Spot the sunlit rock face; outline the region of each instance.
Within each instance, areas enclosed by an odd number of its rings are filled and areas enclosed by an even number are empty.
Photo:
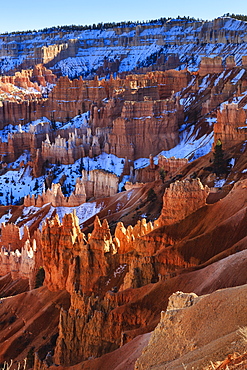
[[[190,214],[194,212],[198,209],[202,207],[206,204],[206,199],[208,195],[210,190],[207,186],[203,186],[199,179],[195,179],[191,180],[177,181],[171,184],[169,188],[165,192],[163,198],[163,206],[161,216],[159,220],[160,223],[166,225],[175,223],[185,218]]]

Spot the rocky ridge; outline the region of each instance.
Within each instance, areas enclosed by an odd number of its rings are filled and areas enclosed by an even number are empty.
[[[125,27],[118,27],[82,30],[54,30],[17,34],[6,34],[0,36],[1,44],[1,73],[11,71],[15,68],[30,68],[39,63],[46,64],[48,68],[52,67],[64,75],[69,75],[73,78],[79,75],[91,75],[95,72],[101,76],[117,72],[128,72],[138,68],[143,72],[156,69],[170,69],[188,65],[194,68],[198,68],[201,58],[208,55],[210,49],[211,54],[221,54],[225,58],[232,54],[233,48],[238,58],[241,53],[245,53],[246,26],[245,22],[225,17],[221,17],[211,21],[200,21],[179,19],[159,21],[155,23],[137,24],[126,25]]]

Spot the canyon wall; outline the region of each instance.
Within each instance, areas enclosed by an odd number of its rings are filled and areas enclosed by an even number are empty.
[[[75,215],[66,215],[61,225],[57,218],[47,222],[43,230],[42,244],[44,267],[46,273],[45,284],[52,290],[62,289],[66,288],[71,294],[71,306],[68,312],[62,310],[59,327],[59,336],[56,347],[55,356],[56,363],[67,364],[76,363],[90,356],[98,356],[110,350],[116,349],[120,344],[121,332],[132,326],[134,317],[125,318],[124,312],[118,308],[119,303],[129,300],[122,295],[117,297],[109,291],[122,280],[128,266],[125,262],[136,257],[130,255],[125,257],[123,256],[129,249],[126,243],[123,225],[119,225],[115,240],[119,239],[114,244],[106,220],[101,224],[96,216],[93,231],[87,238],[80,232]],[[137,237],[149,232],[152,228],[151,224],[146,225],[144,221],[134,227],[132,231],[128,230],[129,235]],[[107,293],[104,298],[99,297],[103,292]],[[137,326],[144,324],[138,319]],[[103,338],[104,346],[100,345]],[[83,341],[84,346],[80,346]],[[74,330],[76,327],[76,336]]]
[[[53,86],[56,82],[56,76],[52,72],[52,71],[46,68],[43,65],[39,64],[35,65],[33,69],[26,70],[22,70],[17,72],[12,76],[0,76],[0,83],[1,105],[2,106],[4,101],[19,103],[23,101],[27,101],[41,99],[43,94],[46,90],[47,86]]]
[[[246,121],[247,117],[246,110],[239,106],[235,103],[228,104],[223,104],[222,108],[217,111],[217,121],[214,126],[214,140],[216,145],[217,140],[220,139],[222,143],[224,149],[228,148],[242,141],[245,141],[247,137],[247,130]]]
[[[77,178],[74,191],[67,197],[63,194],[60,183],[51,183],[51,189],[47,189],[43,194],[36,197],[33,195],[28,195],[24,197],[24,206],[27,207],[33,206],[37,207],[41,207],[49,202],[53,207],[76,207],[86,202],[86,199],[93,198],[108,197],[113,195],[117,193],[118,189],[119,178],[115,174],[111,173],[101,170],[94,170],[90,171],[82,170],[82,179]]]
[[[120,338],[122,338],[122,344],[131,339],[131,333],[128,333],[128,329],[133,328],[133,319],[136,327],[142,327],[145,323],[145,319],[137,316],[126,316],[120,305],[128,302],[127,293],[129,288],[136,288],[149,283],[158,281],[161,275],[172,273],[173,269],[194,265],[184,261],[182,257],[170,250],[162,249],[163,244],[152,238],[152,234],[158,226],[159,221],[155,226],[144,219],[132,227],[125,228],[121,222],[117,225],[113,240],[106,220],[101,224],[96,216],[92,234],[88,236],[88,240],[78,229],[76,218],[72,215],[66,215],[61,225],[57,218],[47,222],[43,232],[43,257],[46,274],[45,284],[51,289],[67,289],[71,294],[72,301],[69,311],[62,311],[59,329],[59,336],[56,347],[55,356],[56,362],[65,365],[74,364],[91,356],[99,356],[106,352],[116,349],[120,344]],[[177,183],[176,190],[180,187],[180,195],[178,203],[181,208],[189,208],[182,218],[204,205],[207,192],[202,186],[199,180]],[[119,294],[111,295],[110,289],[115,289],[119,286]],[[107,292],[104,297],[100,299],[100,293]],[[89,291],[95,292],[90,296]],[[69,265],[65,261],[71,260]],[[177,221],[178,217],[172,220]],[[181,204],[184,197],[185,201]],[[85,345],[81,346],[82,341]]]
[[[167,71],[165,72],[151,72],[146,75],[129,75],[124,79],[97,80],[84,81],[80,79],[71,81],[66,77],[61,77],[47,98],[25,101],[17,103],[5,100],[0,108],[0,114],[2,113],[2,128],[8,123],[18,125],[26,123],[41,117],[47,117],[52,120],[50,124],[45,123],[30,127],[29,132],[23,133],[20,126],[19,131],[10,135],[7,143],[5,139],[0,142],[0,153],[4,161],[8,162],[16,160],[21,154],[23,150],[30,150],[32,161],[36,162],[37,149],[40,149],[39,156],[40,167],[47,160],[52,163],[72,164],[76,160],[86,155],[92,157],[98,155],[103,151],[131,159],[135,159],[141,156],[149,156],[150,152],[156,155],[158,151],[170,149],[178,143],[178,128],[184,119],[183,108],[173,93],[185,87],[192,76],[186,71]],[[90,111],[90,115],[84,117],[86,121],[80,128],[74,129],[71,121],[72,128],[64,130],[54,128],[57,119],[64,122],[78,114],[80,115],[86,110]],[[42,67],[37,68],[37,75]]]
[[[188,159],[182,158],[183,159],[173,157],[167,158],[165,156],[159,155],[158,159],[158,163],[156,166],[154,163],[154,159],[152,155],[150,155],[149,160],[149,166],[131,171],[130,170],[130,175],[129,182],[132,182],[133,184],[142,183],[152,182],[160,179],[164,182],[165,180],[170,179],[176,174],[178,174],[182,168],[188,164]],[[128,188],[130,186],[128,183]]]
[[[10,251],[3,247],[1,248],[0,255],[0,261],[1,267],[0,272],[1,276],[6,276],[4,275],[10,274],[13,281],[21,279],[27,279],[29,282],[29,288],[30,290],[35,288],[36,276],[39,270],[42,265],[41,259],[36,247],[35,241],[31,247],[29,240],[25,242],[24,246],[19,253],[18,248],[14,251]]]
[[[205,201],[209,191],[207,187],[203,187],[199,179],[194,180],[187,180],[171,184],[164,193],[162,214],[155,224],[146,223],[145,217],[133,227],[125,228],[121,222],[117,224],[114,237],[112,238],[108,224],[105,219],[102,224],[96,216],[93,232],[87,237],[80,231],[78,217],[74,214],[65,215],[61,224],[57,216],[51,220],[47,220],[40,236],[35,235],[30,238],[28,227],[24,229],[24,234],[21,239],[19,227],[11,224],[3,225],[2,229],[1,242],[5,249],[10,251],[18,245],[20,254],[27,242],[32,245],[34,237],[39,247],[39,253],[42,249],[43,266],[46,274],[45,283],[50,290],[67,289],[72,295],[77,285],[77,291],[88,292],[99,288],[99,278],[103,276],[107,277],[114,266],[136,264],[138,260],[133,251],[139,255],[140,263],[144,265],[150,265],[152,257],[161,246],[152,236],[152,232],[158,227],[177,222],[205,205]],[[41,206],[46,203],[54,202],[53,206],[62,206],[67,205],[70,199],[64,200],[59,184],[53,184],[53,192],[49,190],[40,197],[35,199],[29,197],[25,198],[25,206]],[[77,190],[73,195],[85,198],[84,187],[84,180],[77,180]],[[9,243],[11,233],[13,244]],[[145,258],[151,258],[148,263]],[[36,204],[39,200],[43,204]],[[167,261],[163,261],[164,265],[167,265]],[[75,199],[72,197],[71,203]],[[150,277],[152,280],[153,273]]]
[[[119,157],[127,157],[133,160],[142,157],[149,157],[150,153],[155,154],[163,150],[168,150],[177,145],[179,141],[178,129],[179,123],[183,122],[183,109],[175,99],[171,99],[155,101],[149,100],[145,100],[142,102],[125,102],[122,110],[121,117],[117,118],[113,123],[113,128],[112,132],[109,136],[109,144],[111,153]]]
[[[188,164],[188,159],[186,158],[177,158],[173,157],[167,158],[164,156],[160,155],[158,159],[158,165],[160,170],[164,172],[165,179],[166,177],[167,176],[171,177],[173,176],[177,173],[185,166]]]
[[[117,193],[118,189],[119,178],[114,174],[101,170],[94,170],[90,171],[82,170],[82,180],[86,190],[87,199],[88,198],[96,197],[94,198],[108,197],[113,195]]]
[[[84,234],[80,231],[78,219],[74,214],[65,214],[61,225],[57,216],[51,220],[47,221],[42,231],[42,253],[45,272],[45,285],[51,290],[67,289],[71,294],[75,291],[86,292],[90,292],[93,288],[99,278],[106,275],[109,269],[109,265],[108,260],[113,252],[113,246],[110,231],[106,221],[101,224],[97,216],[94,223],[94,230],[87,240]]]
[[[142,71],[147,71],[151,65],[155,69],[176,68],[184,64],[180,59],[181,47],[186,46],[184,53],[187,61],[199,53],[206,57],[208,53],[207,44],[211,44],[212,48],[217,48],[221,44],[220,52],[227,56],[233,54],[234,47],[241,47],[246,40],[246,26],[244,22],[226,17],[221,17],[210,21],[202,21],[178,19],[170,21],[165,19],[155,22],[125,24],[119,27],[113,24],[112,27],[102,25],[93,29],[80,29],[72,26],[68,29],[56,28],[40,31],[6,34],[0,35],[0,39],[3,45],[0,51],[0,56],[5,62],[0,65],[2,71],[6,71],[10,74],[17,68],[29,68],[39,63],[45,63],[49,68],[54,67],[58,73],[69,74],[76,78],[79,73],[85,76],[91,76],[97,73],[102,76],[117,72],[128,73],[130,68]],[[96,50],[96,60],[93,67],[90,62],[90,54],[92,44]],[[133,62],[133,55],[137,49],[142,57]],[[73,64],[73,57],[75,68],[69,68],[69,64]],[[80,59],[83,55],[84,61],[83,65]]]
[[[221,73],[224,69],[222,62],[222,58],[218,56],[213,58],[207,57],[203,57],[201,60],[200,68],[199,70],[199,74],[200,76],[204,76],[208,74],[209,73]]]
[[[136,334],[137,329],[144,330],[149,324],[152,309],[147,309],[144,314],[137,314],[129,302],[134,291],[127,288],[139,288],[147,284],[153,283],[174,275],[177,270],[194,266],[196,261],[187,261],[182,254],[175,251],[170,246],[172,241],[163,226],[182,219],[204,205],[208,190],[197,180],[176,182],[167,189],[164,196],[164,206],[161,219],[152,224],[143,219],[134,226],[125,227],[122,223],[118,223],[113,238],[106,220],[101,223],[96,215],[92,233],[85,236],[80,229],[78,219],[75,214],[67,214],[60,223],[58,216],[46,221],[41,234],[41,243],[42,263],[45,273],[45,284],[50,290],[55,291],[66,289],[71,294],[71,308],[67,311],[61,310],[59,329],[59,335],[56,345],[54,359],[55,363],[70,366],[86,359],[91,356],[96,357],[113,350],[132,339]],[[30,276],[27,268],[23,269],[23,276]],[[173,209],[166,206],[173,201]]]
[[[119,96],[125,100],[143,100],[145,96],[149,96],[154,99],[163,99],[169,97],[173,91],[177,92],[187,85],[190,76],[188,72],[171,70],[163,72],[150,72],[145,75],[130,75],[122,79],[119,78],[106,80],[98,80],[98,78],[91,80],[74,79],[72,82],[68,77],[60,77],[47,98],[43,98],[39,95],[25,97],[17,102],[16,103],[10,99],[5,99],[0,107],[0,113],[3,116],[2,127],[7,124],[18,125],[33,121],[41,117],[46,117],[51,120],[65,122],[77,115],[91,109],[93,127],[107,126],[110,124],[110,120],[121,113],[121,102],[117,107],[113,100]],[[36,66],[34,70],[26,73],[27,75],[22,83],[24,85],[33,86],[31,78],[37,80],[41,86],[44,82],[55,83],[55,77],[50,71],[41,66]],[[102,99],[113,99],[107,103],[105,109],[102,105]],[[4,81],[9,79],[15,81],[18,77],[3,77]],[[7,82],[1,85],[8,86]],[[98,108],[95,108],[95,103]]]
[[[30,129],[29,132],[22,132],[21,127],[18,128],[21,131],[8,134],[8,140],[3,139],[3,142],[0,138],[0,151],[1,159],[6,162],[12,162],[18,159],[21,154],[25,151],[29,151],[31,155],[31,162],[29,163],[32,167],[36,166],[36,172],[42,172],[42,167],[46,161],[55,164],[72,164],[77,160],[85,156],[93,157],[101,154],[102,150],[100,143],[104,140],[105,134],[100,128],[96,130],[96,135],[92,135],[92,129],[84,127],[78,129],[74,128],[66,129],[62,129],[54,131],[49,123],[45,122],[39,124],[34,126],[30,125]],[[39,170],[37,167],[39,161]]]
[[[221,369],[244,369],[246,366],[246,352],[244,348],[244,341],[241,335],[241,323],[245,322],[244,309],[246,297],[246,285],[233,288],[219,289],[213,293],[199,296],[193,293],[184,293],[180,291],[173,293],[169,299],[167,310],[161,312],[160,322],[152,333],[148,344],[144,349],[142,354],[136,362],[134,369],[139,369],[146,370],[153,368],[160,370],[165,368],[170,369],[176,369],[183,368],[184,364],[190,368],[194,368],[206,370],[215,367]],[[228,317],[227,324],[222,325],[222,314],[220,318],[218,314],[219,310],[226,317]],[[232,304],[238,300],[235,309],[232,311]],[[245,353],[242,356],[238,353]]]

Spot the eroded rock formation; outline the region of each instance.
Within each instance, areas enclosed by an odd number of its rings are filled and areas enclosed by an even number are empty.
[[[194,212],[198,209],[202,207],[206,204],[206,199],[208,195],[210,190],[207,186],[203,186],[199,179],[189,180],[177,181],[171,184],[169,188],[165,190],[163,198],[163,206],[161,215],[159,220],[160,224],[165,225],[172,224],[177,222],[185,218],[190,214]]]
[[[82,170],[82,180],[86,190],[87,199],[88,198],[96,197],[94,198],[106,197],[111,196],[117,193],[118,187],[119,179],[115,174],[100,170],[94,170],[90,171]]]
[[[112,133],[109,136],[110,152],[120,157],[127,157],[133,160],[139,157],[148,157],[152,153],[156,153],[162,150],[168,150],[177,145],[179,140],[178,133],[178,127],[180,122],[183,121],[183,110],[179,103],[176,99],[171,98],[171,99],[155,101],[151,100],[145,100],[141,102],[125,102],[121,115],[121,116],[114,121]]]
[[[38,229],[30,236],[29,228],[26,226],[19,227],[14,224],[9,223],[7,224],[2,224],[1,229],[1,245],[2,245],[0,253],[0,276],[10,274],[13,281],[20,279],[27,279],[29,282],[29,286],[30,290],[35,287],[36,277],[38,271],[43,264],[42,262],[40,238],[40,233]]]
[[[73,214],[69,214],[64,216],[62,225],[57,216],[50,221],[47,221],[42,232],[42,250],[45,273],[46,273],[45,283],[48,288],[52,290],[63,289],[67,289],[71,294],[74,290],[84,292],[90,292],[99,278],[106,275],[109,267],[106,253],[113,253],[114,248],[112,244],[111,236],[107,222],[101,224],[97,217],[94,224],[94,230],[87,242],[85,235],[80,230],[77,217]]]
[[[201,60],[200,68],[199,70],[199,74],[200,76],[204,76],[210,73],[220,73],[222,72],[224,68],[222,62],[222,58],[218,56],[213,58],[207,57],[203,57]]]
[[[77,179],[75,189],[69,197],[65,197],[61,189],[61,185],[52,183],[52,187],[42,194],[37,196],[36,199],[34,195],[30,196],[29,195],[24,198],[24,206],[28,207],[32,206],[41,207],[46,204],[50,202],[53,207],[75,207],[86,202],[86,196],[84,184],[78,177]]]
[[[56,80],[56,76],[49,70],[40,64],[41,65],[36,65],[33,69],[25,70],[21,70],[20,72],[16,72],[13,76],[0,76],[0,93],[3,100],[9,102],[15,102],[17,103],[26,100],[34,100],[42,97],[43,92],[42,88],[47,88],[47,82],[50,86],[55,84]],[[1,100],[1,107],[3,104]]]
[[[228,148],[242,141],[246,140],[247,134],[246,117],[247,117],[246,113],[246,109],[244,109],[234,102],[229,104],[223,104],[222,109],[217,111],[217,121],[214,127],[214,132],[215,144],[219,138],[222,142],[224,148]]]
[[[25,198],[23,206],[2,214],[19,225],[2,225],[0,261],[0,276],[7,274],[12,279],[24,279],[33,288],[39,267],[44,266],[46,288],[42,288],[44,296],[69,295],[72,303],[61,310],[58,329],[58,315],[55,315],[56,328],[50,353],[42,358],[42,350],[36,357],[35,370],[42,370],[49,365],[71,366],[92,357],[96,357],[121,347],[138,335],[154,329],[161,311],[166,309],[168,295],[179,289],[204,293],[227,286],[246,282],[245,272],[246,218],[246,182],[240,183],[218,203],[205,205],[209,189],[201,184],[205,178],[216,178],[210,173],[209,155],[202,159],[197,157],[210,145],[214,129],[215,140],[222,139],[224,149],[246,139],[246,59],[234,58],[228,54],[233,50],[229,42],[235,42],[234,51],[239,56],[246,38],[246,26],[242,21],[237,24],[227,19],[203,23],[195,21],[179,20],[153,25],[142,25],[93,31],[95,35],[105,32],[95,47],[103,48],[105,44],[124,50],[128,42],[131,47],[152,45],[155,52],[134,65],[136,75],[124,70],[123,65],[128,63],[128,55],[107,56],[95,63],[99,76],[108,78],[90,80],[61,78],[56,82],[56,76],[41,65],[0,79],[0,93],[4,100],[0,110],[2,128],[10,123],[16,126],[16,132],[0,140],[1,173],[12,169],[6,164],[16,160],[25,149],[29,163],[15,163],[26,172],[32,167],[34,176],[46,175],[45,183],[52,188],[36,198],[30,195]],[[178,293],[171,298],[166,311],[150,342],[151,353],[160,339],[169,349],[164,361],[171,361],[194,351],[201,337],[187,334],[199,327],[194,318],[202,312],[193,309],[205,299],[191,294]],[[30,66],[41,61],[58,73],[64,72],[78,52],[86,50],[92,39],[91,31],[87,30],[86,35],[74,30],[73,39],[62,39],[69,35],[63,30],[53,32],[54,42],[42,44],[41,36],[36,48],[23,46],[23,51],[29,54],[23,65]],[[75,191],[68,197],[64,197],[60,184],[52,184],[59,164],[72,165],[79,157],[83,178],[77,180]],[[82,159],[86,156],[93,158],[103,152],[124,158],[125,167],[120,179],[112,173],[100,170],[88,171]],[[27,323],[26,315],[20,315],[21,334],[14,334],[11,344],[5,341],[2,359],[21,350],[15,344],[30,345],[37,339],[32,337],[37,321]],[[54,207],[77,207],[89,198],[100,198],[92,207],[100,209],[98,217],[93,216],[84,222],[83,218],[84,206],[79,209],[82,220],[80,225],[75,213],[65,215],[61,222]],[[153,156],[164,150],[170,150],[179,143],[180,138],[192,148],[187,158],[199,158],[196,163],[181,159],[159,157],[157,165]],[[223,57],[203,58],[198,72],[165,70],[169,67],[197,65],[204,48],[203,42],[210,42],[213,54],[217,54],[218,43],[222,43]],[[6,50],[13,60],[20,56],[15,35],[0,36],[4,40],[0,55]],[[165,52],[168,48],[185,47],[192,35],[197,37],[189,55]],[[117,194],[118,183],[124,175],[130,175],[125,192]],[[46,116],[51,122],[34,123],[22,133],[22,124]],[[149,167],[134,170],[138,165],[135,160],[142,157],[150,157]],[[41,233],[36,230],[47,215],[49,216]],[[81,64],[78,56],[78,67],[89,73],[87,63]],[[6,319],[1,320],[5,335],[9,336]],[[163,207],[159,218],[161,194],[165,189]],[[224,196],[232,186],[227,177]],[[185,330],[178,325],[183,319],[186,315]],[[145,367],[149,362],[141,359],[138,364]],[[28,42],[30,35],[25,34],[19,37]],[[125,71],[114,78],[108,74]],[[185,30],[189,37],[185,42],[182,35]],[[197,61],[194,57],[198,50],[202,50]],[[59,180],[62,186],[66,178],[65,174]],[[159,366],[156,356],[151,365]],[[4,69],[4,59],[0,60],[0,69]],[[152,210],[155,206],[158,210],[154,218]],[[187,325],[191,318],[194,324],[192,328]],[[214,332],[209,322],[208,334]],[[201,147],[193,148],[198,139]],[[6,283],[3,277],[0,281],[2,287]],[[243,172],[244,177],[244,159],[241,157]],[[155,221],[149,223],[143,216]],[[43,347],[43,353],[47,354],[47,347]],[[38,212],[32,207],[42,207]],[[194,314],[186,316],[190,309]],[[197,175],[203,180],[193,179]],[[172,182],[180,177],[184,180]],[[58,64],[65,57],[66,62]],[[55,308],[60,310],[60,302]],[[23,356],[28,354],[24,348]]]
[[[30,290],[35,288],[36,276],[39,268],[42,267],[41,252],[37,250],[35,238],[31,247],[29,239],[26,242],[20,252],[17,248],[14,252],[4,247],[2,247],[0,254],[0,271],[1,277],[10,273],[11,277],[13,281],[20,279],[27,279],[29,282],[29,288]]]
[[[173,176],[177,173],[179,173],[180,169],[184,166],[188,164],[188,159],[185,158],[181,158],[183,159],[173,157],[167,158],[161,155],[160,155],[158,159],[158,165],[161,172],[160,171],[160,175],[165,177],[166,179],[166,176],[172,177]]]

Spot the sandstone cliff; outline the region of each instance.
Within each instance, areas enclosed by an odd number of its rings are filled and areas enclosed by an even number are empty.
[[[0,111],[2,130],[8,124],[16,125],[7,138],[3,131],[0,142],[1,174],[19,167],[32,166],[34,176],[45,176],[45,183],[52,188],[36,198],[30,195],[25,197],[23,207],[15,206],[2,211],[1,219],[10,223],[1,227],[0,295],[8,291],[14,294],[22,288],[11,280],[24,280],[23,289],[33,289],[38,270],[42,265],[45,272],[45,287],[40,289],[41,299],[36,292],[24,296],[6,300],[0,305],[1,345],[0,360],[26,358],[28,346],[37,350],[35,370],[42,370],[53,364],[70,367],[84,361],[80,368],[113,369],[121,366],[126,370],[128,361],[121,363],[118,355],[137,336],[152,331],[160,319],[160,311],[166,309],[168,296],[179,290],[205,295],[217,289],[246,283],[246,179],[234,186],[232,181],[246,177],[245,147],[236,144],[245,141],[246,111],[246,58],[240,56],[245,52],[246,24],[226,18],[220,18],[211,22],[184,20],[94,30],[52,31],[39,37],[34,51],[30,34],[0,36],[2,42],[0,70],[4,70],[6,49],[12,62],[25,54],[22,67],[34,67],[20,72],[13,71],[0,79],[0,92],[3,102]],[[220,309],[217,313],[216,300],[187,294],[184,307],[177,304],[183,294],[175,295],[153,336],[145,359],[138,362],[139,366],[163,366],[162,362],[177,361],[182,355],[186,366],[203,366],[214,351],[212,341],[227,348],[221,356],[213,355],[213,361],[223,360],[230,350],[242,350],[231,330],[235,332],[237,325],[244,325],[244,312],[238,307],[234,323],[227,332],[227,318],[217,321],[225,309],[225,296],[215,292]],[[83,170],[73,193],[65,198],[59,184],[52,184],[59,164],[72,165],[78,158],[99,156],[103,151],[125,159],[125,167],[120,177],[103,170],[88,171]],[[211,149],[213,133],[216,142],[220,137],[227,151],[233,144],[226,157],[234,159],[235,167],[211,205],[206,203],[209,190],[204,184],[215,185],[209,155],[199,158]],[[160,151],[174,149],[181,142],[186,150],[186,159],[160,157],[154,158]],[[83,204],[78,213],[82,220],[80,225],[75,213],[65,215],[61,222],[54,207],[74,207]],[[44,322],[31,310],[26,316],[20,303],[26,299],[37,311],[43,301],[48,303],[43,309]],[[210,317],[208,307],[214,307],[216,329],[201,316],[205,307],[206,317]],[[30,161],[7,166],[23,153],[28,150]],[[88,45],[95,41],[94,65],[88,63]],[[130,177],[125,192],[116,193],[124,174]],[[50,123],[22,125],[44,116],[50,119]],[[134,160],[149,156],[149,167],[136,169],[143,164]],[[100,212],[84,221],[88,206]],[[109,354],[102,359],[93,359],[114,350],[116,361],[111,360]],[[93,77],[95,71],[102,79],[75,79],[80,75]],[[225,338],[221,343],[215,333],[220,329]],[[209,49],[216,58],[202,58]],[[46,324],[48,315],[52,322],[50,335]],[[160,342],[170,350],[158,352]],[[41,234],[37,229],[48,215]],[[240,291],[241,302],[232,296],[238,305],[245,304]],[[111,47],[111,54],[104,55],[106,45]],[[53,72],[41,65],[33,66],[38,62],[44,62]],[[89,204],[85,203],[87,198],[100,198]],[[171,368],[181,367],[183,363],[173,362]],[[138,62],[129,63],[137,53],[138,46]],[[207,338],[194,330],[204,331],[205,323]],[[123,51],[113,57],[115,47]],[[205,358],[201,343],[207,347]],[[22,38],[22,49],[16,48]],[[228,55],[234,51],[237,60]],[[55,73],[64,75],[56,80]],[[183,69],[166,71],[170,67]],[[81,159],[80,172],[85,164]],[[62,186],[65,175],[59,178]]]
[[[159,151],[169,149],[178,143],[178,127],[184,120],[183,108],[173,94],[185,87],[191,77],[187,71],[167,71],[163,72],[154,72],[143,75],[130,75],[122,79],[118,78],[105,81],[96,79],[87,81],[81,79],[72,81],[65,77],[61,77],[47,98],[33,99],[17,103],[4,101],[2,109],[3,121],[3,126],[9,123],[16,125],[26,123],[44,116],[51,120],[51,124],[37,125],[30,129],[28,133],[14,133],[7,142],[1,142],[0,151],[5,161],[13,161],[17,159],[22,148],[31,152],[33,161],[36,161],[36,153],[39,148],[40,165],[47,160],[53,163],[60,163],[69,164],[81,157],[86,155],[93,156],[99,155],[102,151],[131,159],[135,159],[142,155],[157,154]],[[54,131],[54,122],[58,120],[64,122],[78,114],[80,115],[86,110],[91,112],[88,121],[88,128],[83,127],[76,129]]]
[[[137,335],[153,329],[162,306],[165,310],[167,295],[179,287],[187,286],[186,290],[194,288],[198,292],[208,292],[213,289],[242,281],[246,278],[241,272],[245,263],[243,258],[238,254],[227,257],[234,252],[234,242],[237,249],[244,246],[245,230],[242,226],[245,219],[243,204],[245,204],[246,194],[245,182],[235,187],[231,193],[218,204],[203,207],[207,191],[198,180],[173,184],[191,198],[191,206],[187,195],[187,207],[192,213],[175,224],[161,227],[157,224],[138,222],[136,226],[125,228],[121,223],[117,227],[113,238],[106,220],[102,224],[96,217],[93,232],[86,237],[80,230],[76,215],[66,215],[61,224],[57,217],[46,222],[42,234],[42,263],[45,270],[45,284],[52,290],[66,289],[71,295],[71,308],[61,312],[59,327],[59,335],[53,360],[58,364],[71,365],[86,359],[91,356],[98,356],[113,350],[127,342]],[[228,229],[233,238],[219,239],[215,237],[220,226],[226,234]],[[224,273],[229,267],[239,269],[237,274],[232,274],[232,279],[223,279]],[[196,266],[200,263],[204,263],[198,271],[181,273],[181,269]],[[241,220],[234,233],[229,223],[234,219]],[[156,300],[159,290],[163,286],[165,300]],[[210,259],[219,260],[215,266],[205,265]],[[152,291],[149,302],[142,308],[148,293]],[[213,246],[208,242],[209,248],[205,249],[205,240],[212,240]],[[220,205],[224,210],[223,214],[219,212]],[[229,262],[224,262],[225,257],[229,258]],[[238,261],[232,262],[239,255]],[[212,273],[215,278],[212,283]],[[177,283],[171,285],[172,280]],[[197,195],[198,201],[194,202]]]
[[[246,40],[246,24],[242,21],[225,17],[221,17],[210,21],[202,21],[178,19],[170,20],[163,19],[152,22],[124,24],[120,26],[107,24],[86,29],[78,27],[53,28],[43,31],[40,37],[40,31],[6,34],[0,36],[3,46],[0,53],[3,62],[0,66],[2,71],[10,73],[14,68],[29,68],[39,63],[45,63],[49,67],[54,67],[58,73],[75,77],[79,75],[92,76],[96,73],[101,76],[116,72],[127,73],[131,70],[147,71],[151,68],[160,70],[176,68],[186,63],[197,68],[199,61],[193,55],[208,56],[208,43],[213,53],[230,56],[237,47],[239,53],[247,53],[243,44]],[[94,64],[90,64],[91,48],[93,44],[96,50]],[[133,56],[138,49],[140,57],[133,61]]]
[[[86,190],[86,194],[87,198],[91,198],[93,197],[98,198],[111,196],[117,193],[118,189],[119,178],[114,174],[106,172],[107,171],[98,170],[94,170],[90,171],[82,170],[82,181],[84,185]]]
[[[214,131],[215,145],[219,138],[222,142],[223,148],[228,148],[242,141],[246,140],[246,110],[241,107],[240,108],[238,104],[232,103],[228,104],[223,104],[222,109],[217,111],[217,122],[214,127]]]
[[[20,72],[16,72],[13,76],[0,76],[0,92],[2,100],[9,102],[15,102],[35,100],[41,98],[44,92],[47,87],[47,85],[54,85],[56,81],[56,77],[51,71],[47,69],[42,65],[36,65],[33,69],[27,70],[21,70]],[[3,104],[1,101],[1,106]]]
[[[120,117],[113,122],[113,129],[109,137],[110,150],[112,154],[122,157],[129,156],[127,157],[133,160],[142,156],[148,157],[151,153],[155,154],[162,150],[168,150],[178,144],[179,139],[178,134],[178,127],[180,122],[183,121],[183,109],[175,99],[171,98],[166,100],[159,101],[145,100],[142,102],[125,102],[122,112]]]
[[[201,61],[199,72],[200,77],[201,76],[204,76],[208,74],[209,73],[220,73],[223,71],[222,58],[220,57],[208,58],[210,57],[203,57]]]

